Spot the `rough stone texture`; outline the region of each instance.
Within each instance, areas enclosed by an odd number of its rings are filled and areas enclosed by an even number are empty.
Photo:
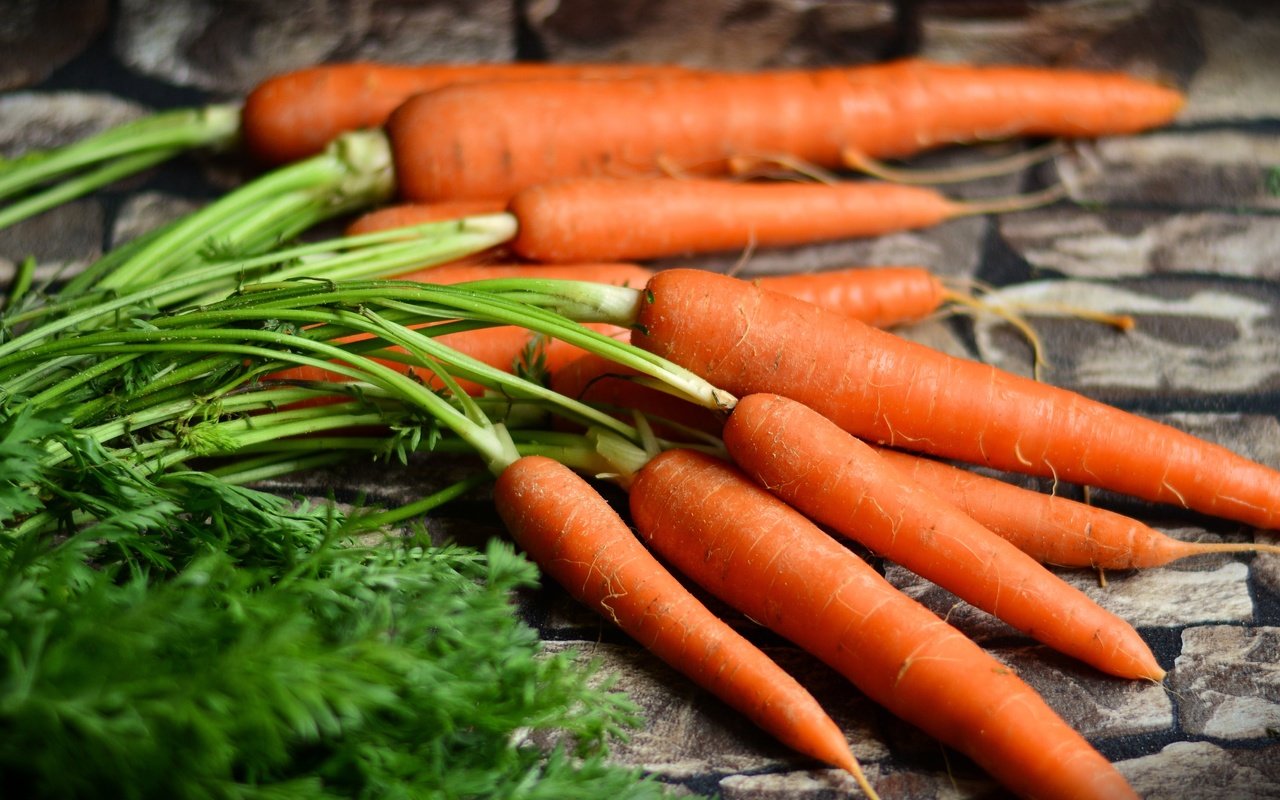
[[[933,229],[807,248],[785,248],[666,261],[752,275],[870,264],[919,263],[933,268],[959,289],[994,286],[984,301],[1024,313],[1040,335],[1048,361],[1040,377],[1156,418],[1280,468],[1280,228],[1273,166],[1280,162],[1274,132],[1280,121],[1280,7],[1241,0],[963,0],[863,4],[801,0],[588,3],[347,0],[261,4],[191,0],[165,4],[122,0],[96,46],[72,30],[35,30],[30,3],[0,23],[0,38],[29,82],[53,69],[51,80],[0,96],[0,155],[68,142],[136,115],[156,98],[231,97],[270,73],[322,59],[670,58],[688,63],[749,65],[853,62],[915,54],[958,60],[1105,66],[1172,79],[1189,90],[1189,103],[1178,122],[1164,131],[1079,146],[1047,165],[946,190],[972,200],[1031,191],[1062,178],[1075,200],[1007,216],[962,218]],[[1062,577],[1137,625],[1171,674],[1164,687],[1113,680],[1049,651],[893,564],[880,564],[891,580],[977,639],[1045,695],[1048,702],[1114,760],[1147,800],[1280,798],[1280,683],[1275,666],[1280,639],[1280,555],[1209,555],[1138,574],[1059,570]],[[514,606],[555,648],[572,647],[602,660],[645,712],[648,722],[615,756],[659,775],[678,796],[715,793],[736,800],[849,797],[849,779],[790,753],[575,602],[556,586],[520,592]],[[0,285],[25,254],[38,256],[40,281],[76,269],[109,247],[191,208],[246,177],[232,159],[178,161],[0,233]],[[707,604],[796,674],[832,712],[885,800],[1001,796],[977,767],[879,709],[832,671],[711,598]],[[471,472],[468,464],[432,456],[403,465],[360,461],[265,483],[283,494],[336,499],[343,507],[414,500]],[[899,332],[944,351],[1031,375],[1028,341],[998,317],[977,313],[944,315]],[[1276,542],[1275,535],[1095,491],[1088,497],[1186,540]],[[484,490],[478,490],[424,521],[434,538],[476,545],[503,532]],[[953,149],[912,160],[907,168],[945,167],[999,157],[1026,144]],[[1126,334],[1045,304],[1131,315],[1137,326]],[[1084,498],[1081,488],[1022,479],[1024,485]],[[57,71],[75,37],[85,53]],[[0,82],[16,73],[0,60]]]
[[[16,89],[39,82],[80,53],[101,33],[109,17],[108,0],[7,0],[0,18],[0,91]]]
[[[502,0],[467,2],[456,0],[404,3],[389,0],[287,0],[263,4],[249,0],[179,0],[157,4],[146,0],[123,0],[117,51],[124,62],[141,73],[181,84],[230,93],[244,92],[267,75],[326,61],[373,59],[392,61],[506,61],[515,57],[513,6]]]
[[[1171,673],[1168,688],[1179,697],[1179,720],[1184,730],[1194,735],[1226,740],[1274,738],[1280,731],[1280,629],[1269,627],[1246,628],[1227,626],[1187,628],[1182,635],[1182,650]]]
[[[555,61],[650,61],[680,63],[698,67],[741,68],[864,62],[881,57],[897,36],[893,4],[879,0],[854,4],[813,0],[802,2],[772,2],[757,0],[714,0],[694,4],[677,0],[625,0],[604,4],[581,0],[530,0],[524,17],[543,51]]]

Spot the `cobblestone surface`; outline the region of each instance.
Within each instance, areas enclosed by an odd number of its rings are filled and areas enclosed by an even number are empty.
[[[863,61],[910,54],[953,60],[1107,66],[1176,81],[1191,100],[1178,123],[1158,133],[1081,145],[1046,166],[962,189],[966,196],[991,196],[1036,188],[1060,174],[1077,202],[1002,217],[960,219],[931,230],[802,249],[757,252],[744,264],[747,275],[854,264],[921,263],[955,280],[989,283],[1007,303],[1051,302],[1133,315],[1138,327],[1128,334],[1058,314],[1032,314],[1049,362],[1044,379],[1170,422],[1280,468],[1280,188],[1280,13],[1274,5],[1237,0],[1158,0],[864,3],[715,0],[697,4],[633,0],[614,4],[343,0],[274,3],[124,0],[110,7],[86,0],[54,3],[83,26],[41,25],[42,3],[22,1],[0,32],[0,155],[56,144],[154,108],[233,97],[267,75],[320,60],[657,59],[740,67]],[[890,563],[888,576],[1011,664],[1113,760],[1147,799],[1280,797],[1280,557],[1209,556],[1139,574],[1063,573],[1065,578],[1138,626],[1171,674],[1164,686],[1120,683],[1070,663]],[[605,661],[644,709],[648,722],[614,757],[652,770],[680,794],[712,792],[733,800],[848,797],[850,781],[785,751],[551,587],[524,596],[521,608],[555,648],[570,647]],[[0,280],[28,253],[39,257],[43,275],[73,271],[112,245],[184,212],[238,176],[225,162],[188,159],[0,232]],[[971,765],[880,710],[824,666],[731,613],[731,622],[791,668],[831,710],[885,798],[917,799],[994,797],[993,785]],[[1027,342],[995,317],[957,316],[902,330],[904,336],[1022,373],[1031,369]],[[281,491],[379,501],[418,495],[448,468],[416,465],[409,469],[359,466],[278,482]],[[1271,541],[1273,535],[1096,493],[1094,498],[1185,539]],[[431,519],[436,534],[473,543],[502,533],[482,492]],[[922,158],[929,165],[975,160],[1009,151],[1006,144]],[[739,260],[732,254],[694,262],[726,270]]]

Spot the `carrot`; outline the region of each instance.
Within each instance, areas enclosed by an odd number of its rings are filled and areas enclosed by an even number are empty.
[[[528,264],[461,264],[456,261],[443,265],[422,269],[396,276],[397,280],[407,280],[447,285],[475,281],[525,277],[585,281],[621,286],[643,287],[653,274],[652,270],[636,264],[618,262],[550,265]]]
[[[458,219],[471,215],[494,213],[505,210],[505,203],[491,200],[464,200],[425,204],[400,204],[388,206],[364,213],[345,228],[346,236],[352,236],[383,231],[407,226]]]
[[[620,179],[588,176],[532,185],[516,193],[507,209],[519,219],[519,229],[511,249],[524,258],[548,263],[602,260],[635,260],[760,247],[779,247],[884,234],[903,230],[930,227],[960,216],[1015,209],[1039,201],[1033,196],[988,203],[968,203],[952,200],[933,188],[869,181],[844,181],[832,183],[781,181],[735,181],[683,178]]]
[[[413,95],[448,85],[494,80],[525,80],[548,77],[595,78],[689,71],[676,65],[503,63],[395,65],[370,62],[353,62],[318,66],[273,76],[259,84],[246,98],[241,114],[242,139],[250,153],[267,164],[282,164],[315,155],[339,135],[350,130],[380,127],[396,107]]]
[[[880,267],[858,267],[807,273],[781,274],[755,277],[750,279],[761,287],[806,301],[835,312],[849,316],[876,327],[887,327],[922,320],[940,309],[946,301],[957,299],[957,294],[946,288],[936,275],[921,266],[884,266]]]
[[[1002,469],[1097,486],[1152,501],[1169,503],[1268,529],[1280,526],[1280,473],[1219,446],[1150,419],[1116,409],[1073,392],[945,354],[843,316],[733,278],[697,270],[660,271],[645,287],[631,341],[696,373],[723,390],[739,396],[772,391],[806,404],[859,438]]]
[[[792,749],[852,773],[868,796],[876,797],[849,748],[844,735],[808,691],[757,648],[713,614],[685,588],[643,547],[620,516],[589,484],[562,464],[542,456],[526,456],[505,467],[493,488],[496,507],[511,535],[537,565],[580,601],[600,613],[658,657],[736,709]]]
[[[522,188],[556,179],[582,176],[639,177],[674,171],[703,176],[729,174],[736,158],[765,157],[835,169],[864,157],[906,156],[942,144],[1025,135],[1089,137],[1133,132],[1169,122],[1184,102],[1179,92],[1119,74],[1015,67],[975,67],[910,60],[869,66],[755,73],[701,73],[600,81],[560,79],[491,82],[452,86],[417,95],[401,104],[387,121],[402,199],[421,201],[468,198],[509,198]]]
[[[550,388],[562,395],[601,406],[640,411],[650,417],[655,432],[660,436],[673,436],[674,430],[662,421],[673,422],[696,431],[718,434],[723,426],[723,420],[719,414],[639,381],[640,372],[593,353],[584,353],[550,372]]]
[[[775,394],[752,394],[739,399],[723,430],[723,441],[739,468],[805,515],[929,580],[1057,650],[1119,677],[1162,680],[1165,672],[1134,628],[1049,571],[1044,566],[902,472],[870,448],[804,405]]]
[[[923,485],[1040,562],[1060,566],[1105,569],[1133,569],[1159,567],[1186,558],[1214,553],[1280,552],[1280,546],[1258,543],[1215,543],[1178,540],[1125,515],[1065,497],[1034,491],[934,460],[888,449],[876,448],[882,457],[911,479]]]
[[[641,536],[673,567],[752,619],[787,638],[840,672],[874,701],[949,746],[967,754],[1004,786],[1021,796],[1052,800],[1112,799],[1137,797],[1117,770],[1064,721],[1017,675],[941,619],[891,586],[875,570],[800,514],[729,465],[693,451],[669,450],[655,457],[638,474],[630,489],[630,508]]]

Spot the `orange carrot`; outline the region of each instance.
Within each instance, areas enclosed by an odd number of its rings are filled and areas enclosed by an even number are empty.
[[[781,274],[755,277],[751,279],[763,288],[791,296],[851,317],[876,327],[887,327],[922,320],[940,309],[946,301],[957,298],[933,273],[923,267],[911,266],[885,266],[881,267],[858,267],[807,273]]]
[[[524,80],[547,77],[595,78],[689,71],[675,65],[510,63],[393,65],[368,62],[355,62],[319,66],[286,73],[264,80],[247,96],[241,115],[242,134],[249,152],[264,163],[279,164],[317,154],[342,132],[381,126],[395,108],[412,95],[448,85],[494,80]]]
[[[775,394],[752,394],[739,399],[723,430],[724,445],[740,468],[798,511],[903,566],[1057,650],[1119,677],[1162,680],[1165,672],[1134,628],[1046,569],[1043,565],[906,475],[863,443],[804,405]]]
[[[1034,491],[934,460],[879,447],[879,454],[896,468],[1039,561],[1057,566],[1108,569],[1133,569],[1159,567],[1184,558],[1215,553],[1280,552],[1280,545],[1253,543],[1215,543],[1178,540],[1125,515],[1065,497]]]
[[[636,177],[675,171],[704,176],[730,173],[735,159],[761,157],[835,168],[868,157],[904,156],[942,144],[1025,135],[1088,137],[1133,132],[1169,122],[1184,100],[1179,92],[1119,74],[1020,67],[971,67],[910,60],[869,66],[755,73],[701,73],[600,81],[562,79],[490,82],[451,86],[414,96],[398,107],[387,121],[402,198],[420,201],[466,198],[509,198],[522,188],[556,179],[583,176]]]
[[[497,509],[512,536],[535,563],[580,601],[603,615],[655,655],[739,711],[789,747],[853,774],[868,795],[875,798],[841,731],[805,688],[752,644],[709,611],[644,548],[615,510],[585,481],[562,464],[542,456],[527,456],[512,463],[499,476],[493,493]]]
[[[875,570],[800,514],[729,465],[693,451],[673,450],[660,454],[640,471],[630,489],[630,507],[640,534],[673,567],[754,620],[784,636],[839,671],[869,697],[947,745],[966,754],[1017,795],[1045,800],[1114,800],[1137,797],[1117,770],[1051,709],[1036,692],[1009,669],[949,625],[887,583]]]
[[[651,417],[654,430],[658,435],[676,438],[674,429],[663,424],[663,419],[697,431],[715,434],[720,432],[724,421],[719,414],[656,388],[638,382],[639,372],[593,353],[584,353],[555,369],[550,371],[550,386],[552,390],[565,396],[602,406],[639,411]]]
[[[545,265],[531,264],[461,264],[456,261],[435,267],[430,267],[399,275],[395,279],[450,285],[464,282],[510,278],[547,278],[584,281],[622,286],[642,287],[653,274],[652,270],[636,264],[612,262],[604,263]]]
[[[806,404],[859,438],[998,468],[1090,485],[1268,528],[1280,527],[1280,473],[1173,427],[987,365],[951,356],[801,301],[722,275],[684,269],[658,272],[646,287],[632,341],[695,372],[722,389],[738,396],[773,391]]]
[[[398,204],[385,207],[363,214],[346,227],[345,234],[349,236],[378,232],[406,226],[458,219],[472,215],[495,213],[505,210],[505,202],[490,200],[463,200],[424,204]]]
[[[846,181],[835,183],[779,181],[750,182],[683,178],[616,179],[595,177],[568,179],[533,185],[516,193],[508,206],[520,224],[511,248],[523,258],[550,263],[602,260],[634,260],[761,247],[779,247],[884,234],[902,230],[929,227],[983,208],[951,200],[933,188],[867,181]]]

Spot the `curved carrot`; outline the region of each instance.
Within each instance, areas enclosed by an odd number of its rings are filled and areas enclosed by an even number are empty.
[[[581,176],[637,177],[677,171],[695,175],[728,174],[741,157],[773,157],[838,169],[855,153],[871,157],[902,156],[943,144],[1022,135],[1086,137],[1133,132],[1169,122],[1183,104],[1181,93],[1119,74],[1018,67],[978,67],[904,61],[869,66],[755,73],[701,73],[601,81],[566,80],[497,81],[447,87],[413,97],[398,107],[387,121],[402,198],[421,201],[463,198],[509,198],[522,188],[556,179]]]
[[[851,752],[843,734],[808,691],[747,640],[714,615],[659,564],[640,543],[620,516],[587,482],[558,462],[541,456],[527,456],[512,463],[499,476],[493,492],[497,510],[515,540],[536,564],[579,600],[607,618],[658,657],[742,713],[792,749],[852,773],[870,797],[876,797]]]
[[[1060,496],[1034,491],[934,460],[884,448],[876,448],[882,457],[904,473],[1040,562],[1059,566],[1107,569],[1134,569],[1158,567],[1189,557],[1214,553],[1265,552],[1280,553],[1280,545],[1257,543],[1215,543],[1178,540],[1125,515]]]
[[[508,208],[519,220],[518,232],[510,247],[523,258],[549,263],[600,260],[635,260],[760,247],[778,247],[876,235],[928,227],[972,211],[964,204],[926,187],[866,181],[828,183],[779,181],[753,182],[680,178],[618,179],[597,177],[561,180],[529,186],[514,195]]]
[[[875,570],[800,514],[729,465],[693,451],[673,450],[660,454],[640,471],[630,489],[630,508],[641,535],[673,567],[754,620],[784,636],[839,671],[870,698],[947,745],[965,753],[1014,793],[1043,800],[1117,800],[1137,797],[1117,770],[1052,710],[1032,688],[966,637],[886,582]]]
[[[951,592],[1053,648],[1119,677],[1162,680],[1165,672],[1134,628],[1046,569],[1043,565],[897,469],[872,449],[808,407],[776,394],[753,394],[740,398],[723,429],[723,440],[737,466],[797,510]]]
[[[397,65],[371,62],[353,62],[318,66],[277,75],[263,81],[247,96],[241,114],[242,133],[248,152],[267,164],[282,164],[316,154],[343,132],[381,126],[396,107],[415,94],[450,85],[493,80],[524,80],[548,77],[593,78],[690,71],[676,65],[499,63]]]
[[[647,285],[631,341],[695,372],[726,391],[741,396],[757,392],[776,392],[806,404],[859,438],[998,468],[1102,487],[1152,501],[1170,503],[1264,528],[1280,527],[1280,473],[1173,427],[974,361],[956,358],[840,315],[733,278],[697,270],[660,271]]]

